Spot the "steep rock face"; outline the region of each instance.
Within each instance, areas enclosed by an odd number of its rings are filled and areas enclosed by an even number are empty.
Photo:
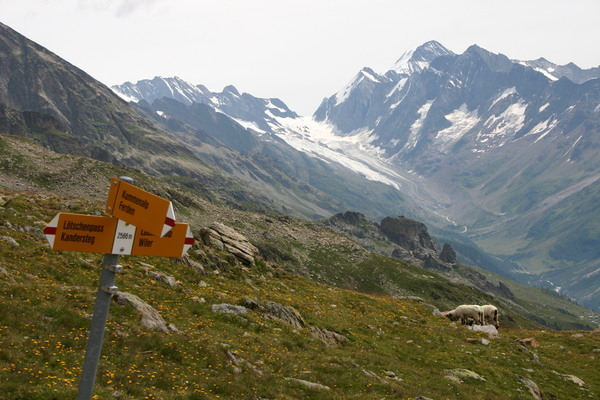
[[[403,215],[398,217],[390,217],[384,218],[381,222],[381,230],[390,240],[413,253],[416,258],[423,259],[428,255],[437,257],[439,254],[439,247],[429,234],[426,225],[421,222],[406,218]]]
[[[450,268],[446,264],[456,264],[456,254],[449,244],[444,244],[444,251],[440,254],[439,247],[435,240],[430,236],[427,226],[423,223],[403,216],[384,218],[380,224],[370,221],[361,213],[350,211],[334,215],[321,223],[338,232],[351,237],[361,243],[365,248],[378,253],[412,262],[419,260],[425,262],[424,266],[445,270]]]
[[[416,50],[407,52],[400,57],[389,71],[384,74],[379,74],[368,68],[363,68],[347,85],[334,95],[324,100],[313,116],[317,121],[327,121],[333,123],[342,136],[362,128],[374,128],[389,115],[396,112],[396,107],[405,96],[406,85],[410,76],[415,73],[420,73],[428,67],[430,63],[438,57],[454,54],[437,42],[431,41],[419,46]],[[395,118],[394,130],[400,128],[401,118]],[[415,89],[421,93],[421,88],[409,84],[407,89]],[[410,125],[406,127],[410,129]]]

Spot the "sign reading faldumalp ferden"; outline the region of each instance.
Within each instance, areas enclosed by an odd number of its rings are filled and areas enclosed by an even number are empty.
[[[175,226],[175,217],[173,207],[171,202],[117,178],[113,178],[110,187],[105,209],[107,213],[137,227],[145,230],[156,236],[162,237]]]

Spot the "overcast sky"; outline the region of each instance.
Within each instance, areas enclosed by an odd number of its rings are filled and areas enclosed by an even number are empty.
[[[177,76],[194,84],[203,84],[213,91],[221,92],[224,86],[232,84],[240,91],[264,98],[279,98],[300,115],[312,115],[324,97],[329,97],[350,81],[361,68],[370,67],[380,73],[387,71],[402,54],[430,40],[436,40],[455,53],[461,53],[474,43],[494,53],[502,53],[510,58],[531,60],[543,57],[557,64],[572,62],[583,68],[600,66],[600,0],[411,0],[22,0],[0,0],[0,21],[80,68],[109,86],[159,76],[168,77]]]

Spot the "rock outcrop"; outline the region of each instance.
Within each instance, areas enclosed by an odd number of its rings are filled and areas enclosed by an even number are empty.
[[[167,325],[165,321],[156,309],[151,306],[135,295],[124,292],[118,292],[114,294],[113,299],[118,304],[122,306],[133,306],[141,315],[141,324],[152,330],[157,330],[163,332],[178,331],[171,325]]]
[[[284,306],[281,304],[274,302],[267,302],[264,306],[260,306],[260,310],[264,315],[269,317],[276,318],[283,321],[289,325],[297,329],[301,329],[305,327],[306,323],[301,315],[297,310],[290,306]]]
[[[444,243],[442,251],[440,255],[440,260],[446,263],[455,264],[457,261],[457,257],[456,253],[452,247],[447,243]]]
[[[213,223],[207,228],[200,229],[200,235],[202,243],[206,245],[231,254],[242,263],[246,265],[254,265],[259,253],[258,249],[249,242],[247,238],[236,231],[232,228],[220,223]]]
[[[397,217],[390,217],[384,218],[381,222],[381,231],[387,236],[389,240],[397,244],[409,252],[417,259],[423,260],[428,256],[438,257],[440,252],[437,243],[431,237],[428,232],[426,225],[418,221],[407,218],[402,215]]]

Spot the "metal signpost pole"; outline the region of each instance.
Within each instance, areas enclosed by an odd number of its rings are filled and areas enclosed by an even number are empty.
[[[116,273],[122,270],[122,266],[118,265],[119,255],[113,254],[105,254],[103,261],[103,269],[101,273],[99,286],[90,329],[79,387],[77,400],[88,400],[92,399],[94,385],[100,358],[106,324],[112,295],[116,292],[117,288],[114,284],[115,283]],[[130,178],[126,178],[132,183],[134,181]]]
[[[118,263],[119,256],[112,254],[105,254],[103,262],[104,270],[103,268],[100,278],[100,286],[98,290],[88,339],[79,388],[77,400],[88,400],[92,398],[94,384],[101,353],[103,340],[112,294],[116,292],[117,288],[114,284],[116,273],[122,268]]]

